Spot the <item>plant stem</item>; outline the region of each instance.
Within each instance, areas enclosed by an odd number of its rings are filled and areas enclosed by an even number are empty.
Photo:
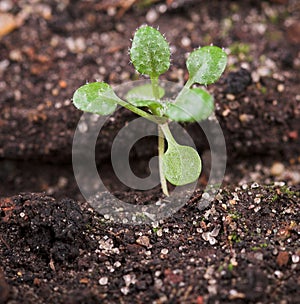
[[[171,132],[169,128],[169,127],[168,123],[163,123],[165,124],[161,124],[160,127],[168,143],[168,145],[178,145]]]
[[[180,91],[177,96],[175,100],[175,102],[179,99],[184,92],[190,89],[190,87],[195,83],[190,79],[189,78],[187,82],[186,82],[184,86]]]
[[[164,138],[165,140],[164,133],[161,127],[163,125],[158,125],[158,150],[159,170],[160,180],[162,191],[166,196],[169,196],[168,188],[167,187],[167,183],[163,170],[163,165],[162,158],[164,154],[165,146]],[[159,92],[158,81],[158,77],[151,77],[151,80],[153,95],[156,100],[159,100]]]
[[[151,81],[153,93],[154,98],[157,100],[159,100],[159,90],[158,81],[158,77],[151,77]]]
[[[164,153],[165,147],[164,138],[164,134],[162,130],[161,125],[159,125],[158,128],[158,146],[159,164],[159,171],[161,187],[163,192],[166,196],[169,196],[166,179],[163,170],[162,157]]]
[[[117,102],[114,98],[113,102],[114,101],[118,103],[120,105],[126,108],[134,113],[151,121],[157,124],[160,124],[166,122],[166,119],[162,118],[159,118],[142,110],[127,102],[122,100],[123,99],[118,99]]]
[[[192,79],[189,78],[185,84],[184,87],[185,89],[189,89],[194,83]]]

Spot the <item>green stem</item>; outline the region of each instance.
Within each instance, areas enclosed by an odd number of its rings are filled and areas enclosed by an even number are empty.
[[[158,128],[158,145],[159,163],[159,170],[161,187],[163,192],[166,196],[169,196],[168,188],[167,187],[167,183],[163,170],[162,156],[163,156],[165,148],[164,137],[164,135],[161,126],[163,125],[159,125]]]
[[[126,108],[134,113],[151,121],[157,124],[165,123],[167,119],[163,118],[159,118],[144,111],[127,102],[126,102],[121,99],[115,100],[116,99],[112,100],[116,102],[120,105]]]
[[[157,100],[159,100],[159,92],[158,77],[151,77],[151,81],[153,93],[154,98]]]
[[[160,126],[162,124],[166,124],[166,118],[154,116],[138,108],[131,104],[126,102],[121,99],[118,98],[117,102],[114,98],[115,102],[140,116],[145,118],[157,124],[158,124],[158,146],[159,162],[159,166],[160,180],[163,193],[167,196],[169,196],[168,188],[167,187],[167,183],[163,172],[162,161],[162,157],[164,153],[165,148],[164,141],[164,134],[161,129]]]
[[[184,86],[178,94],[175,100],[175,103],[183,93],[185,91],[190,89],[190,87],[195,83],[190,79],[189,78],[187,82],[186,82]]]
[[[164,149],[165,151],[164,133],[161,128],[162,124],[161,124],[159,125],[158,126],[158,151],[159,167],[159,171],[161,187],[163,192],[166,196],[169,196],[168,188],[167,187],[167,183],[163,170],[163,163],[162,158],[165,152]],[[156,100],[159,100],[159,94],[158,77],[151,77],[151,80],[153,95]],[[155,109],[154,110],[154,114],[159,115]]]
[[[185,84],[184,87],[185,89],[189,89],[194,83],[192,79],[189,78]]]
[[[168,145],[178,145],[171,132],[169,128],[169,127],[168,123],[163,123],[165,124],[161,124],[160,127],[168,143]]]

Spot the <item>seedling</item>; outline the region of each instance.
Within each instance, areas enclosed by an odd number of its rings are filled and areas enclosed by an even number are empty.
[[[169,126],[170,121],[183,122],[192,122],[204,120],[210,116],[214,109],[213,97],[202,87],[194,87],[195,84],[206,86],[215,82],[219,79],[227,64],[227,55],[221,48],[214,46],[205,46],[197,49],[190,53],[186,62],[189,78],[174,100],[164,99],[165,91],[159,84],[159,76],[167,71],[170,65],[170,49],[167,41],[159,31],[149,26],[141,26],[135,33],[130,51],[130,56],[132,64],[139,73],[150,77],[151,83],[137,86],[129,90],[124,98],[120,98],[106,82],[96,82],[85,84],[76,90],[73,97],[73,103],[80,110],[101,115],[110,115],[115,111],[118,105],[124,107],[140,116],[150,120],[158,125],[158,153],[160,180],[163,193],[168,196],[167,181],[176,186],[186,185],[197,180],[200,175],[202,166],[200,157],[194,148],[178,144],[171,133]],[[165,139],[167,143],[167,149],[165,149]]]

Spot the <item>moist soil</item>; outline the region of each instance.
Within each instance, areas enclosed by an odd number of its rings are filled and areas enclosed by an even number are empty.
[[[47,2],[26,0],[18,2],[8,0],[0,2],[0,18],[8,18],[4,25],[0,23],[0,186],[0,303],[283,303],[300,303],[300,240],[299,191],[300,181],[299,128],[300,38],[299,3],[293,0],[255,1],[134,1],[55,1]],[[135,74],[127,53],[134,30],[144,22],[161,29],[170,43],[173,61],[169,71],[161,78],[182,84],[187,78],[185,56],[196,47],[211,44],[224,47],[229,56],[228,67],[218,83],[207,88],[214,95],[216,106],[215,114],[224,133],[227,151],[227,167],[222,186],[210,193],[205,189],[211,168],[208,142],[198,124],[183,125],[194,140],[205,166],[195,191],[183,206],[167,218],[140,225],[113,222],[106,216],[98,213],[83,198],[77,186],[72,168],[72,139],[82,113],[73,107],[71,100],[74,89],[88,81],[103,80],[115,85],[142,77]],[[136,191],[122,184],[113,173],[110,157],[110,149],[116,133],[136,116],[120,108],[105,124],[96,144],[96,160],[103,183],[117,198],[138,206],[164,202],[159,187],[145,191]],[[147,176],[148,161],[156,152],[157,147],[153,137],[135,144],[131,152],[131,165],[138,176]],[[103,204],[111,204],[110,197],[102,194]],[[79,132],[87,133],[84,121]]]

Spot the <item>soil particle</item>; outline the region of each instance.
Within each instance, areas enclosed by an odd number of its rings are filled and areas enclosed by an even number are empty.
[[[294,44],[300,44],[300,22],[298,21],[294,21],[287,29],[287,36],[289,41]]]
[[[251,75],[248,70],[242,68],[239,71],[235,72],[230,72],[227,77],[226,79],[227,87],[225,91],[226,92],[233,94],[237,94],[242,92],[245,90],[247,86],[251,84],[252,80]]]

